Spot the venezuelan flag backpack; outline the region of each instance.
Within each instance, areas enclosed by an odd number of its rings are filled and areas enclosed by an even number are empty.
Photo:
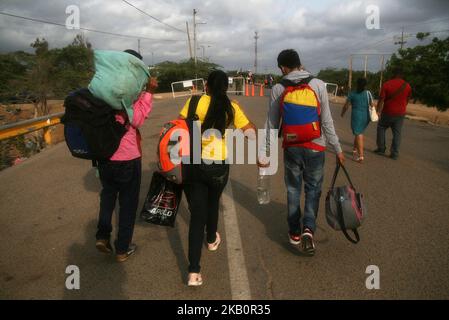
[[[160,135],[157,152],[158,158],[158,165],[159,173],[167,179],[176,184],[182,184],[188,181],[192,175],[192,166],[188,165],[192,163],[193,153],[193,131],[196,127],[194,122],[198,120],[196,110],[201,96],[193,95],[190,101],[188,115],[186,119],[178,119],[170,121],[164,125]]]
[[[286,88],[281,98],[281,108],[282,126],[283,146],[284,148],[303,145],[311,142],[321,136],[321,109],[320,102],[314,90],[308,85],[314,77],[309,77],[296,84],[289,80],[284,80],[280,83]]]

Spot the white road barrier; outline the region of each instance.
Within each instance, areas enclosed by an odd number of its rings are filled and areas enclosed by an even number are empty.
[[[171,83],[173,98],[189,96],[196,94],[202,94],[205,90],[205,83],[204,79],[200,78],[198,79],[192,79],[175,82]]]

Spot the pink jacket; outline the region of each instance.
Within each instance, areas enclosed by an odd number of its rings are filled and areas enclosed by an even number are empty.
[[[136,159],[142,157],[141,142],[141,136],[138,130],[143,124],[152,110],[152,94],[147,92],[143,92],[136,101],[133,106],[134,112],[132,124],[128,125],[128,130],[122,139],[119,147],[115,153],[110,159],[112,161],[127,161]],[[126,115],[122,113],[116,115],[116,120],[122,124],[124,124]]]

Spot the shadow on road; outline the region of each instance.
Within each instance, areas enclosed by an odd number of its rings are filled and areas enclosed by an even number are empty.
[[[84,177],[84,187],[86,191],[91,192],[100,192],[101,190],[101,182],[99,178],[97,178],[96,173],[97,168],[92,167],[86,174]]]
[[[264,225],[267,237],[272,241],[276,243],[289,252],[301,257],[307,257],[297,248],[292,246],[288,241],[287,232],[288,232],[287,219],[287,208],[286,204],[272,201],[267,205],[259,205],[257,200],[256,191],[249,188],[243,184],[236,180],[231,180],[233,190],[234,200],[242,206]],[[325,230],[318,226],[319,234],[318,232],[316,242],[321,244],[329,242]]]
[[[179,226],[180,218],[185,222],[185,224],[189,225],[189,212],[185,205],[186,202],[181,202],[176,224],[175,228],[167,228],[167,235],[169,240],[170,246],[176,258],[177,264],[180,271],[181,282],[185,282],[187,278],[188,274],[188,268],[189,264],[187,254],[184,249]],[[183,194],[184,198],[186,196]]]
[[[72,291],[65,289],[63,295],[63,299],[69,300],[88,299],[98,300],[103,299],[119,300],[128,299],[123,290],[123,285],[126,283],[127,277],[123,264],[116,263],[113,255],[102,254],[96,250],[95,245],[96,220],[93,220],[86,225],[84,243],[75,243],[70,246],[67,253],[67,259],[66,266],[75,265],[79,267],[80,273],[80,290],[74,290]]]

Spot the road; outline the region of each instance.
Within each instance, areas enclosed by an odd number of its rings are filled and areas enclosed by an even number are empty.
[[[406,120],[401,158],[396,161],[367,152],[365,164],[361,165],[348,159],[347,166],[356,186],[365,196],[369,216],[361,230],[362,242],[358,245],[350,244],[342,234],[332,230],[327,226],[324,215],[324,194],[328,188],[335,164],[334,154],[327,154],[322,204],[319,212],[316,256],[312,258],[302,256],[298,249],[287,244],[286,197],[282,167],[272,179],[272,202],[264,207],[257,203],[256,191],[257,171],[254,165],[234,165],[223,201],[219,229],[225,242],[217,253],[203,251],[202,272],[205,283],[201,288],[185,287],[187,272],[187,238],[189,214],[183,201],[175,229],[153,226],[137,220],[134,240],[139,246],[138,252],[125,264],[116,264],[114,258],[97,253],[94,240],[99,200],[100,183],[89,162],[72,158],[64,143],[52,147],[19,165],[0,172],[0,222],[2,229],[0,236],[0,299],[240,299],[449,299],[449,129]],[[155,165],[155,153],[158,134],[163,123],[175,117],[183,104],[183,99],[156,101],[153,113],[143,128],[143,174],[141,199],[143,203]],[[247,114],[258,127],[263,125],[267,107],[267,98],[238,98]],[[346,154],[351,157],[352,141],[348,115],[345,120],[338,117],[342,106],[334,105],[332,109],[338,134]],[[78,266],[81,274],[81,290],[70,291],[65,288],[66,268],[69,264]],[[380,271],[380,290],[368,290],[365,284],[367,277],[366,270],[369,265],[378,266]],[[367,150],[375,149],[375,125],[367,130]]]

